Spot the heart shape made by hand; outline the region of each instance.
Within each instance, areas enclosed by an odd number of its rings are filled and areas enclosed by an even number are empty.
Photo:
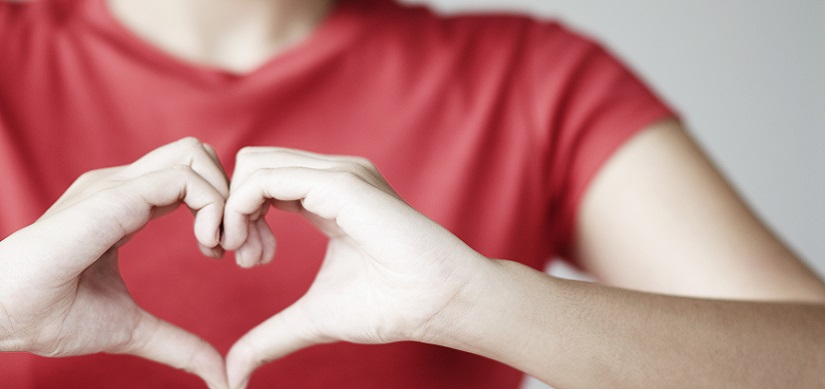
[[[212,388],[245,388],[252,371],[262,364],[311,345],[342,340],[370,344],[421,339],[439,321],[478,265],[488,261],[435,222],[414,210],[397,195],[372,163],[362,158],[316,154],[299,150],[269,147],[244,148],[238,154],[231,184],[213,148],[189,137],[156,149],[129,165],[92,171],[81,176],[38,221],[0,242],[0,253],[7,258],[34,258],[27,261],[2,261],[0,274],[0,320],[0,329],[10,328],[9,335],[0,339],[0,350],[21,350],[48,356],[64,356],[103,352],[132,354],[195,373]],[[194,233],[203,254],[220,258],[226,250],[234,251],[239,265],[249,267],[269,262],[275,254],[275,239],[264,217],[270,207],[302,214],[330,239],[320,272],[305,296],[240,337],[224,359],[213,347],[195,335],[159,319],[137,306],[125,286],[118,267],[118,249],[153,219],[169,213],[183,203],[195,214]]]

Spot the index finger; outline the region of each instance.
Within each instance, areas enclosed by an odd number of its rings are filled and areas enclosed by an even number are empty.
[[[229,183],[225,171],[212,147],[193,137],[187,137],[160,147],[150,152],[120,171],[119,174],[127,178],[133,178],[154,171],[173,167],[177,165],[183,165],[191,167],[194,172],[201,176],[208,182],[226,199],[229,195]]]

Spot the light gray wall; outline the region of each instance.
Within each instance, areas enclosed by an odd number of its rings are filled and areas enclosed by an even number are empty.
[[[825,274],[825,122],[825,0],[703,0],[681,1],[641,0],[608,1],[586,0],[564,1],[536,0],[411,0],[430,3],[447,11],[471,9],[502,9],[523,11],[542,17],[558,17],[604,42],[636,69],[667,99],[680,110],[694,134],[729,178],[766,222],[821,274]],[[528,383],[528,388],[541,388],[536,383]]]

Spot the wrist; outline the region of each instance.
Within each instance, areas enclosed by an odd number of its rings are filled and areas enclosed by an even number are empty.
[[[457,277],[461,282],[449,303],[428,321],[420,335],[413,340],[462,350],[477,353],[481,352],[477,348],[481,342],[482,338],[489,330],[486,326],[491,325],[498,315],[497,311],[507,298],[506,291],[508,261],[495,260],[480,256],[458,271]]]
[[[452,258],[448,261],[449,265],[438,271],[442,274],[439,281],[426,287],[436,298],[426,303],[427,310],[415,325],[411,327],[412,331],[401,336],[400,340],[405,340],[438,345],[443,345],[443,339],[447,338],[457,322],[462,322],[467,314],[467,310],[473,303],[473,292],[480,276],[479,270],[489,265],[489,259],[473,251],[469,255]]]
[[[423,342],[460,350],[487,357],[512,366],[533,375],[541,372],[552,359],[553,350],[561,349],[560,343],[565,329],[558,321],[559,315],[563,313],[560,284],[558,280],[546,274],[513,261],[486,259],[477,263],[460,292],[440,316],[431,321],[425,338],[418,340]]]

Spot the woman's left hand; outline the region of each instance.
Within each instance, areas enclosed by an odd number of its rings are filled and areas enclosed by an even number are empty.
[[[274,254],[274,239],[263,218],[269,207],[301,213],[330,238],[322,268],[307,293],[292,305],[245,334],[231,349],[226,360],[230,384],[234,388],[245,387],[251,372],[260,365],[311,345],[342,340],[357,343],[376,344],[407,340],[426,340],[435,320],[449,320],[451,303],[455,301],[471,275],[470,269],[487,260],[445,229],[412,208],[397,195],[370,162],[360,158],[323,155],[283,148],[246,148],[239,153],[224,216],[225,238],[222,244],[225,249],[235,251],[240,266],[248,267],[268,262]],[[262,244],[244,245],[248,238],[255,235]]]

